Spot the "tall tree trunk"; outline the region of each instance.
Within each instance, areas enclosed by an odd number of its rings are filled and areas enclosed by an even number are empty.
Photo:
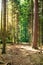
[[[6,13],[7,25],[6,23],[7,30],[8,32],[8,0],[7,0],[6,9],[7,7],[6,11],[7,9]]]
[[[38,0],[34,0],[34,17],[33,28],[33,47],[36,48],[37,48],[38,36]]]
[[[6,53],[6,0],[2,0],[3,2],[3,12],[4,10],[3,19],[3,39],[2,37],[3,41],[2,39],[3,45],[2,53],[4,53],[2,54]]]
[[[2,6],[1,8],[1,41],[2,39]],[[1,4],[2,4],[2,3],[1,2]]]
[[[15,35],[15,9],[13,4],[13,0],[12,3],[12,41],[13,43],[12,42],[13,46],[15,42],[16,44]]]
[[[14,21],[15,19],[14,23],[15,27],[13,28],[15,28],[14,35],[14,43],[16,43],[17,45],[18,41],[18,19],[16,11],[15,13],[15,17]]]
[[[32,37],[33,35],[33,0],[31,0],[31,15],[32,27]]]
[[[18,34],[19,32],[18,33],[19,28],[18,23],[18,17],[19,15],[17,11],[17,44],[19,44]]]
[[[42,20],[42,45],[43,43],[43,19]],[[42,6],[42,17],[43,17],[43,0],[42,0],[41,5],[42,3],[41,8]]]
[[[13,15],[13,4],[12,6],[12,44],[14,44],[14,26]]]

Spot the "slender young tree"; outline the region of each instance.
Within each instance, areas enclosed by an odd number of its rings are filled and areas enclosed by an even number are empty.
[[[38,0],[34,0],[34,16],[33,27],[33,48],[35,48],[36,50],[37,46],[38,36]]]
[[[2,0],[2,3],[3,7],[2,5],[3,9],[3,34],[2,41],[3,43],[2,54],[6,53],[6,0]]]
[[[15,36],[15,2],[13,1],[11,1],[12,5],[12,41],[13,43],[12,44],[16,43]]]
[[[12,41],[13,43],[11,44],[14,44],[14,26],[13,15],[13,0],[12,2]]]
[[[7,0],[6,9],[6,13],[7,25],[6,23],[7,30],[8,32],[8,0]]]
[[[17,10],[17,21],[16,19],[17,25],[16,23],[17,31],[17,42],[19,45],[18,33],[19,35],[18,29],[19,31],[18,20],[19,15]]]
[[[42,20],[42,45],[43,43],[43,18]],[[43,16],[43,0],[41,1],[42,13],[42,18]]]
[[[31,0],[31,15],[32,27],[32,37],[33,35],[33,0]]]
[[[2,6],[1,8],[1,40],[2,38]],[[2,5],[2,2],[1,3]]]

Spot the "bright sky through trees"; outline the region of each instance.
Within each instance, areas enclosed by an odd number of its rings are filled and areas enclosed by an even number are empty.
[[[1,0],[0,1],[0,21],[1,19]]]
[[[20,1],[21,6],[24,2],[24,0],[20,0]]]
[[[0,1],[0,12],[1,10],[1,0]]]
[[[20,0],[20,1],[21,6],[24,2],[24,0]],[[0,12],[1,10],[1,0],[0,1]]]

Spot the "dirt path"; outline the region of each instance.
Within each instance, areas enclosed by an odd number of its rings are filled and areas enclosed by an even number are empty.
[[[1,55],[0,56],[0,60],[4,62],[5,64],[10,63],[12,63],[9,65],[43,65],[43,53],[40,53],[39,50],[36,50],[29,46],[25,45],[12,45],[7,47],[7,51],[6,52],[8,53]]]

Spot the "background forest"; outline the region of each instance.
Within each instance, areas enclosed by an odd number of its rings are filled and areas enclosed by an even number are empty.
[[[0,0],[0,65],[43,65],[43,0]]]
[[[38,0],[38,4],[36,4],[38,6],[38,8],[36,7],[37,8],[36,11],[38,11],[38,12],[36,12],[36,14],[35,14],[34,9],[35,9],[35,4],[34,4],[34,0],[6,0],[5,5],[6,6],[4,10],[4,4],[3,4],[3,1],[0,1],[1,4],[0,4],[1,8],[0,8],[0,43],[4,42],[4,43],[11,43],[12,44],[12,43],[15,44],[15,43],[18,43],[19,44],[20,43],[21,44],[21,43],[31,44],[33,42],[33,37],[35,37],[34,40],[36,39],[36,43],[39,43],[38,45],[40,45],[40,44],[42,45],[43,44],[43,0]],[[36,20],[36,23],[34,23],[35,19],[34,17],[36,15],[36,18],[39,18]],[[36,32],[34,36],[34,32],[33,31],[35,31]],[[38,36],[37,36],[37,33],[38,33]],[[36,14],[38,14],[36,15]],[[38,15],[38,17],[37,16]],[[36,26],[34,27],[34,26]],[[38,27],[37,27],[38,26]],[[36,28],[35,27],[36,27]],[[34,28],[35,28],[35,29]],[[3,36],[4,35],[4,36]],[[36,36],[35,35],[36,35]],[[35,43],[35,42],[34,43]]]
[[[6,36],[7,34],[6,38],[6,42],[15,42],[15,43],[19,42],[17,43],[22,42],[26,42],[30,43],[32,41],[32,37],[33,31],[32,33],[33,29],[33,15],[34,17],[33,9],[34,11],[33,1],[31,0],[15,0],[17,1],[13,0],[7,0],[6,5],[6,14],[7,12],[6,17],[7,21],[6,26]],[[42,35],[43,31],[42,28],[43,30],[43,11],[42,13],[43,9],[42,7],[43,5],[42,0],[39,0],[39,24],[38,22],[39,26],[39,42],[42,41],[43,42],[42,38],[43,40],[43,33]],[[1,32],[2,34],[3,37],[3,32],[4,34],[3,29],[3,23],[4,25],[3,20],[3,16],[1,13],[0,15],[2,15],[0,18],[0,43],[1,41]],[[1,10],[1,12],[2,12],[2,11]],[[2,30],[3,31],[1,31],[1,30]]]

